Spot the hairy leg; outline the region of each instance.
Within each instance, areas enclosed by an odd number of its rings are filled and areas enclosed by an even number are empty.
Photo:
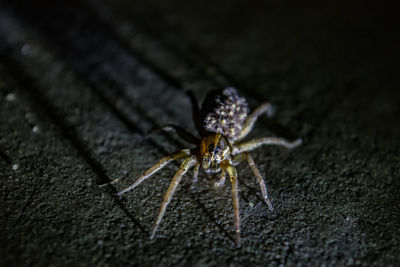
[[[273,108],[271,104],[267,102],[268,103],[264,103],[261,105],[250,114],[247,118],[244,123],[241,131],[238,137],[238,141],[244,138],[252,129],[259,116],[263,114],[263,113],[267,113],[268,118],[269,117],[273,117],[272,116],[274,112]]]
[[[187,131],[183,128],[179,126],[171,124],[167,124],[169,125],[163,125],[159,127],[157,127],[151,130],[150,132],[154,132],[160,130],[166,131],[169,132],[175,130],[176,133],[183,139],[190,143],[198,145],[200,142],[200,140],[196,137]]]
[[[283,146],[287,148],[292,149],[302,144],[302,139],[298,139],[292,142],[285,140],[287,139],[276,137],[266,137],[264,138],[254,139],[244,143],[239,144],[234,146],[232,154],[237,155],[243,152],[246,152],[251,151],[263,145],[276,145]]]
[[[267,189],[263,178],[253,158],[248,152],[244,153],[247,159],[249,165],[252,170],[258,181],[262,192],[263,198],[265,202],[268,206],[271,211],[273,210],[273,208],[267,193]]]
[[[245,160],[247,159],[245,155],[245,153],[241,153],[237,155],[235,155],[232,159],[232,164],[235,166],[239,164]]]
[[[153,175],[156,172],[161,169],[169,163],[174,160],[176,160],[182,158],[186,158],[190,156],[190,150],[188,149],[184,149],[171,155],[166,156],[161,159],[158,163],[154,165],[145,172],[132,184],[118,193],[118,195],[121,195],[133,189],[146,179]],[[117,179],[111,182],[109,184],[113,184],[119,181],[121,179]]]
[[[150,238],[153,239],[154,236],[160,224],[167,207],[171,200],[175,191],[179,184],[183,175],[195,164],[197,163],[196,157],[192,156],[192,157],[185,159],[172,179],[172,180],[167,191],[164,196],[164,200],[163,200],[159,214],[155,224],[154,224]]]
[[[240,216],[239,205],[238,188],[238,184],[237,173],[236,168],[232,166],[228,166],[226,169],[230,177],[232,188],[233,205],[235,218],[235,234],[236,244],[239,248],[241,242],[240,237]]]

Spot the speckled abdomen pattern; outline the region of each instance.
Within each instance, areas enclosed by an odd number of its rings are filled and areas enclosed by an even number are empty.
[[[246,100],[242,97],[239,96],[236,89],[232,87],[228,87],[223,90],[215,90],[210,92],[207,95],[202,107],[201,113],[201,117],[203,124],[203,128],[208,131],[221,134],[227,138],[230,142],[234,142],[238,137],[248,113],[248,106]]]

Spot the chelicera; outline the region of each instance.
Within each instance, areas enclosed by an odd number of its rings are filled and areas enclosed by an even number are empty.
[[[158,217],[152,229],[151,239],[154,237],[166,210],[182,178],[189,170],[193,167],[193,179],[196,180],[201,166],[205,172],[220,173],[216,186],[222,186],[225,181],[226,174],[228,174],[231,182],[234,214],[235,218],[235,234],[236,244],[240,247],[240,220],[237,172],[235,166],[243,161],[247,161],[259,184],[265,202],[272,212],[273,208],[267,192],[267,188],[260,172],[249,152],[263,145],[274,145],[283,146],[290,149],[297,147],[302,143],[301,138],[291,142],[279,137],[263,137],[244,142],[241,142],[252,129],[259,116],[265,113],[271,117],[273,113],[272,106],[268,103],[263,103],[259,107],[249,114],[246,100],[240,96],[235,88],[229,87],[223,90],[214,90],[209,92],[200,110],[193,93],[189,92],[193,108],[193,117],[200,139],[179,126],[173,125],[166,125],[161,128],[165,130],[175,130],[180,137],[197,146],[192,149],[184,149],[164,157],[157,163],[146,171],[132,184],[117,194],[121,195],[133,189],[173,160],[184,159],[173,178],[164,197]],[[118,179],[111,182],[116,183]]]

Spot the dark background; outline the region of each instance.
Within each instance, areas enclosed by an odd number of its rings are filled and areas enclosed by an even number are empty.
[[[0,8],[0,262],[1,266],[34,265],[180,265],[184,266],[219,265],[400,265],[399,133],[400,37],[397,8],[384,2],[346,1],[231,1],[88,1],[1,1]],[[149,240],[149,231],[156,218],[163,195],[176,168],[173,164],[119,199],[114,193],[130,183],[162,156],[189,145],[172,134],[145,135],[154,126],[175,122],[194,132],[186,90],[191,89],[202,100],[208,90],[233,85],[247,98],[252,109],[267,99],[278,108],[274,119],[261,118],[251,136],[282,136],[288,138],[303,137],[304,145],[292,151],[277,147],[264,147],[252,153],[266,179],[275,210],[270,212],[260,197],[260,190],[248,166],[238,166],[243,246],[235,249],[233,219],[229,180],[223,189],[213,188],[215,177],[201,173],[197,184],[192,184],[189,175],[184,178],[170,205],[154,240]],[[121,177],[127,178],[115,187],[100,188],[96,185]]]

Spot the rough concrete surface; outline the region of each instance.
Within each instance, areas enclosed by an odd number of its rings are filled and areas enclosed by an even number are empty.
[[[400,203],[399,190],[400,78],[399,25],[394,7],[376,2],[329,3],[286,1],[155,1],[46,1],[1,1],[0,6],[0,172],[0,266],[73,266],[77,265],[138,266],[200,266],[333,265],[396,266],[400,264]],[[234,242],[234,220],[229,180],[221,190],[212,186],[218,177],[201,172],[197,183],[193,184],[189,175],[185,176],[169,206],[155,238],[149,240],[149,231],[157,216],[163,195],[177,166],[173,163],[132,191],[117,198],[116,193],[130,183],[161,157],[178,149],[192,146],[171,133],[146,134],[154,127],[168,123],[176,123],[192,131],[191,105],[184,91],[190,89],[201,100],[209,90],[234,85],[248,100],[252,109],[267,99],[278,109],[273,119],[261,118],[250,137],[279,135],[290,139],[301,137],[305,144],[292,151],[277,147],[264,147],[252,153],[265,178],[275,210],[271,213],[262,200],[257,182],[246,163],[238,166],[242,231],[242,247],[236,248]],[[97,186],[121,177],[126,178],[114,186]]]

